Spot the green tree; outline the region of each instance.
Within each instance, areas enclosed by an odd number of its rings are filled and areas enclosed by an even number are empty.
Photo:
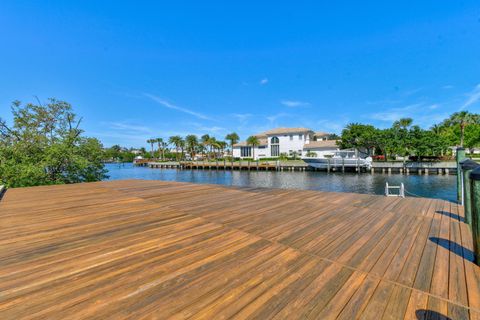
[[[203,152],[207,153],[207,159],[209,159],[208,150],[208,149],[210,145],[211,137],[207,134],[205,134],[201,136],[201,143],[203,147],[202,150],[202,156],[204,156]]]
[[[392,128],[395,131],[396,145],[398,153],[402,154],[404,163],[407,156],[409,152],[410,147],[409,130],[413,122],[412,118],[402,118],[399,120],[394,122]]]
[[[462,147],[464,146],[465,128],[469,125],[477,123],[477,125],[480,121],[480,116],[476,114],[473,114],[467,111],[460,111],[462,112],[457,112],[451,115],[445,122],[448,125],[453,126],[457,125],[460,129],[460,146]]]
[[[155,141],[157,144],[158,150],[158,154],[162,161],[164,160],[164,142],[162,138],[156,138]]]
[[[195,158],[196,152],[198,148],[198,139],[196,135],[187,135],[185,139],[187,151],[190,155],[192,159]]]
[[[177,135],[175,136],[171,136],[169,139],[169,143],[173,145],[174,145],[176,152],[176,159],[178,162],[179,158],[179,153],[180,149],[182,146],[184,142],[181,136]]]
[[[49,99],[47,104],[36,104],[30,103],[23,105],[18,101],[14,102],[11,109],[13,116],[13,123],[10,127],[6,121],[0,119],[0,182],[8,187],[15,187],[71,183],[97,181],[108,177],[102,161],[105,157],[102,145],[97,139],[82,136],[83,132],[80,128],[81,120],[73,113],[71,105],[66,102],[53,99]]]
[[[479,147],[480,145],[480,124],[472,124],[465,128],[465,142],[464,140],[465,147],[470,149],[470,152],[473,152],[472,148]]]
[[[247,145],[253,146],[252,147],[252,158],[255,159],[255,147],[259,145],[259,141],[258,137],[254,136],[251,136],[247,138]]]
[[[153,159],[154,155],[154,144],[156,143],[156,139],[148,139],[146,142],[150,144],[151,148],[151,156]]]
[[[377,132],[374,126],[370,125],[366,125],[357,123],[349,123],[346,127],[342,132],[341,137],[339,144],[342,149],[349,148],[354,148],[358,149],[363,148],[367,149],[369,151],[375,147],[376,141],[376,136]]]
[[[227,142],[223,141],[217,141],[217,146],[218,144],[219,151],[223,158],[225,151],[226,147],[228,146]]]
[[[226,135],[225,139],[230,142],[230,148],[231,154],[233,157],[233,145],[237,143],[239,143],[238,142],[240,138],[238,134],[234,132],[231,133]]]

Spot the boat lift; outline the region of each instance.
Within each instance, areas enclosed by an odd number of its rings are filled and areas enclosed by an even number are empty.
[[[387,196],[400,197],[405,198],[405,188],[403,183],[400,184],[400,186],[389,186],[388,182],[386,182],[385,189],[385,196]],[[390,193],[390,189],[397,189],[399,190],[398,194],[396,193]]]

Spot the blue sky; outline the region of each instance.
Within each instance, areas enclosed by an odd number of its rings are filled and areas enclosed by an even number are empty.
[[[312,129],[339,133],[348,122],[361,122],[386,127],[400,117],[412,117],[418,125],[427,127],[458,110],[480,111],[480,2],[476,1],[323,1],[270,2],[248,1],[237,2],[223,1],[0,1],[0,117],[9,119],[10,102],[17,99],[26,102],[53,97],[71,102],[82,119],[87,135],[98,137],[105,145],[146,146],[145,140],[151,137],[207,133],[222,139],[229,131],[236,131],[242,137],[277,126],[304,126]]]

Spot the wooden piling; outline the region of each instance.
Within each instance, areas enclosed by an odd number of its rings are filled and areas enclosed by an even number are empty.
[[[463,201],[462,196],[462,190],[463,190],[462,186],[462,182],[461,167],[460,161],[461,161],[466,158],[465,157],[465,150],[463,147],[459,147],[456,149],[456,153],[457,173],[457,200],[460,204]]]
[[[463,201],[465,217],[465,222],[471,225],[472,218],[471,207],[471,188],[470,173],[475,169],[480,166],[478,163],[470,159],[465,159],[461,161],[461,170],[463,185]]]
[[[480,167],[478,167],[472,171],[469,176],[471,181],[471,202],[472,228],[473,244],[476,264],[480,266]]]

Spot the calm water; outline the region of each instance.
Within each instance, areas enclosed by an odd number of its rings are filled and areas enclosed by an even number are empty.
[[[189,182],[196,183],[218,184],[230,186],[260,187],[275,188],[302,189],[342,192],[350,192],[372,194],[384,194],[385,181],[392,185],[398,185],[403,182],[407,191],[425,197],[446,199],[454,201],[456,197],[456,176],[450,175],[408,175],[359,174],[349,173],[345,174],[320,172],[279,172],[249,171],[197,170],[153,169],[143,167],[137,167],[129,164],[107,164],[106,167],[109,171],[109,180],[128,179],[142,179]]]

